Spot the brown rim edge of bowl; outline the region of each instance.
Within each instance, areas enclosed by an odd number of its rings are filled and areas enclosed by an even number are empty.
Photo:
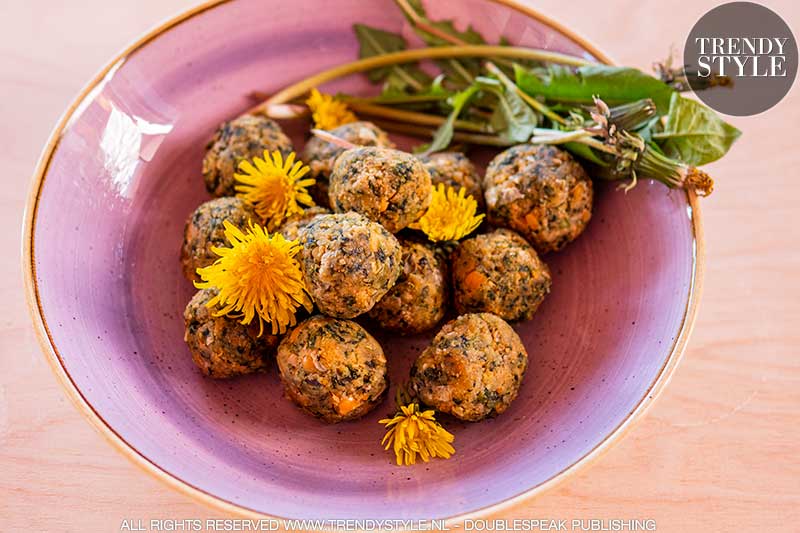
[[[53,155],[57,147],[64,129],[83,100],[104,78],[113,67],[168,30],[197,15],[229,1],[225,0],[209,0],[155,27],[115,56],[80,92],[65,111],[50,136],[37,163],[26,205],[24,220],[22,264],[27,303],[37,338],[52,370],[76,407],[106,439],[135,464],[169,486],[215,509],[242,516],[256,518],[284,518],[265,514],[220,498],[194,486],[161,468],[123,439],[88,402],[69,375],[54,343],[42,310],[37,282],[34,255],[34,232],[40,192]],[[705,246],[702,219],[696,194],[686,193],[691,216],[694,239],[693,273],[686,307],[679,332],[669,354],[657,376],[635,408],[591,451],[546,481],[506,500],[466,513],[443,519],[450,525],[467,519],[510,510],[537,495],[558,485],[569,476],[599,457],[621,438],[654,402],[669,381],[686,348],[697,314],[705,270]],[[585,39],[556,21],[514,0],[487,0],[513,9],[552,28],[570,39],[603,63],[612,64],[612,60]]]

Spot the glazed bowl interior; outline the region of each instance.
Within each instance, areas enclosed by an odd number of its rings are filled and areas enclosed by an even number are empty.
[[[54,151],[46,156],[46,167],[32,215],[33,307],[45,327],[49,350],[95,418],[125,444],[126,449],[185,486],[246,509],[278,517],[371,518],[450,517],[497,505],[558,477],[606,442],[647,398],[675,354],[676,339],[684,332],[696,266],[692,212],[684,194],[666,191],[661,184],[643,182],[627,194],[599,182],[594,216],[586,233],[564,251],[544,257],[554,274],[553,291],[533,320],[516,326],[530,354],[530,366],[517,401],[499,418],[474,425],[445,420],[457,439],[455,457],[401,469],[379,445],[383,431],[377,421],[393,409],[389,400],[360,421],[327,426],[307,416],[283,398],[276,371],[228,381],[205,380],[194,367],[183,341],[182,311],[194,289],[181,275],[178,258],[184,220],[207,197],[199,170],[205,145],[217,125],[251,106],[250,91],[272,91],[329,66],[353,60],[358,55],[350,24],[358,22],[411,34],[391,0],[364,2],[360,0],[276,2],[232,1],[201,10],[162,31],[116,62],[84,95],[60,132]],[[502,34],[514,43],[595,58],[574,39],[511,6],[488,0],[428,2],[432,16],[454,18],[460,27],[471,23],[493,43]],[[383,336],[393,384],[404,380],[412,360],[431,337],[425,335],[402,340]],[[363,77],[354,76],[326,86],[327,91],[375,92]],[[298,150],[304,141],[301,126],[293,134]]]

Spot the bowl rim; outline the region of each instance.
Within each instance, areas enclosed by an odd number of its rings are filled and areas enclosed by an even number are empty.
[[[63,113],[40,154],[31,182],[25,210],[22,238],[22,266],[27,304],[37,338],[51,369],[76,407],[108,441],[135,464],[169,486],[212,508],[239,516],[258,519],[285,519],[282,517],[263,513],[212,494],[183,480],[163,468],[140,452],[109,425],[87,400],[70,375],[55,344],[43,310],[36,278],[35,247],[34,238],[40,195],[51,161],[64,131],[74,117],[75,112],[112,69],[149,43],[178,25],[200,14],[227,3],[232,0],[207,0],[155,26],[117,54],[85,85]],[[663,365],[639,402],[611,432],[591,450],[549,479],[502,501],[468,512],[442,519],[448,525],[515,508],[557,485],[602,455],[624,436],[654,402],[670,380],[685,350],[696,320],[705,272],[705,245],[702,218],[697,196],[693,192],[685,191],[693,235],[692,275],[686,305],[678,334]],[[616,64],[608,56],[584,38],[553,19],[522,3],[523,0],[483,0],[512,9],[547,26],[568,38],[605,64]]]

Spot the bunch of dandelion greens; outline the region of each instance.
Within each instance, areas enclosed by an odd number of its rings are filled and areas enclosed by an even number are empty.
[[[334,67],[287,87],[253,109],[273,115],[283,112],[285,104],[300,100],[313,89],[340,77],[364,71],[372,82],[383,84],[378,96],[337,95],[335,99],[387,130],[431,139],[417,150],[430,153],[447,149],[453,142],[501,147],[522,143],[558,144],[588,164],[598,178],[628,181],[627,189],[643,178],[655,179],[673,188],[683,188],[704,196],[713,190],[713,180],[699,168],[724,156],[741,133],[702,104],[679,93],[689,89],[688,79],[697,77],[692,67],[673,68],[669,60],[656,65],[659,78],[633,68],[604,65],[550,51],[509,46],[503,37],[498,45],[490,45],[472,26],[460,31],[451,20],[430,20],[420,0],[394,0],[426,47],[410,49],[401,35],[361,24],[353,25],[360,47],[360,60]],[[432,59],[442,72],[436,76],[430,75],[419,62]],[[725,91],[731,80],[708,80],[707,88]],[[607,121],[614,131],[603,127]]]

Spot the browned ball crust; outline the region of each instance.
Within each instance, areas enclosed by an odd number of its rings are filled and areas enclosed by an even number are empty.
[[[347,149],[325,141],[318,137],[314,136],[309,139],[304,148],[303,155],[303,161],[310,167],[310,175],[316,179],[316,184],[310,188],[311,195],[317,205],[330,207],[328,179],[336,158]],[[340,126],[329,131],[334,135],[358,146],[374,146],[391,148],[395,147],[394,143],[390,140],[387,133],[369,121],[357,121]]]
[[[243,325],[237,319],[226,316],[213,317],[214,310],[205,306],[217,293],[217,289],[204,289],[197,292],[184,310],[185,332],[184,339],[189,347],[194,362],[206,376],[214,378],[227,378],[266,370],[269,360],[278,344],[279,337],[265,333],[258,337],[259,329],[258,324]]]
[[[535,250],[521,237],[511,230],[499,229],[491,232],[462,241],[452,254],[452,273],[455,309],[460,313],[475,312],[490,312],[510,321],[530,319],[551,289],[551,275],[548,267],[538,256]]]
[[[457,192],[460,188],[464,188],[466,195],[472,196],[477,202],[479,211],[485,211],[485,204],[481,184],[481,180],[474,165],[462,152],[437,152],[420,158],[431,176],[433,187],[440,183],[455,188]]]
[[[515,229],[541,253],[558,250],[576,238],[583,232],[591,217],[593,194],[592,182],[582,166],[568,153],[554,146],[524,144],[510,148],[496,156],[488,166],[483,184],[489,222],[493,225]]]
[[[225,247],[230,246],[224,234],[224,221],[228,220],[233,225],[241,229],[246,229],[251,221],[260,223],[260,219],[252,207],[240,199],[233,197],[224,197],[211,200],[200,205],[187,220],[184,230],[184,239],[181,251],[181,263],[184,276],[191,281],[199,281],[200,277],[196,272],[197,268],[205,267],[213,263],[219,256],[211,251],[211,247]]]
[[[300,232],[306,228],[310,222],[314,220],[319,215],[330,214],[330,210],[323,207],[316,206],[305,209],[302,213],[293,215],[287,218],[279,228],[278,231],[283,237],[289,240],[299,240]]]
[[[429,346],[420,355],[411,370],[410,390],[425,404],[437,410],[467,421],[478,421],[504,412],[517,396],[528,362],[527,353],[519,337],[507,323],[497,316],[486,313],[463,315],[445,324]]]
[[[355,211],[364,215],[368,218],[382,224],[392,233],[396,233],[418,219],[423,215],[431,201],[431,177],[420,161],[410,154],[395,149],[372,147],[348,149],[337,158],[329,180],[329,195],[333,209],[337,212]]]
[[[382,328],[402,334],[415,334],[432,328],[444,317],[448,295],[447,267],[444,261],[430,245],[401,239],[403,270],[395,285],[369,312],[369,317],[378,323]]]
[[[386,359],[379,343],[365,330],[355,322],[316,315],[299,324],[282,340],[277,353],[277,361],[286,396],[308,413],[331,423],[356,419],[370,411],[381,401],[388,384]]]
[[[214,136],[207,146],[207,151],[203,162],[202,171],[207,190],[214,196],[235,196],[235,173],[241,160],[264,156],[264,151],[272,152],[278,149],[285,157],[294,150],[291,141],[283,132],[276,122],[261,115],[252,115],[248,114],[221,124]]]
[[[402,252],[398,240],[382,226],[357,213],[322,215],[316,217],[299,236],[303,247],[300,254],[300,261],[307,289],[321,312],[327,315],[339,318],[352,318],[370,310],[395,283],[402,270]]]

